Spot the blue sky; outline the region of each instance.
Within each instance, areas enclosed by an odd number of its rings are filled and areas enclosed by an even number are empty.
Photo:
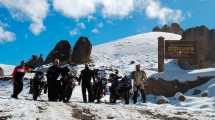
[[[0,63],[7,64],[17,64],[22,60],[26,60],[30,58],[32,54],[43,54],[45,58],[58,41],[64,39],[69,40],[72,45],[74,45],[77,39],[81,36],[87,36],[94,45],[141,33],[150,32],[153,27],[157,25],[169,24],[172,22],[179,22],[183,28],[186,28],[199,25],[206,25],[210,28],[215,28],[214,20],[215,20],[214,10],[215,4],[215,0],[86,0],[13,0],[0,0]]]

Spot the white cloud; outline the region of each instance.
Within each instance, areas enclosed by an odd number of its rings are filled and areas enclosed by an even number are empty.
[[[70,30],[69,33],[72,37],[73,36],[80,34],[81,30],[86,29],[86,25],[82,22],[78,23],[77,23],[74,29]]]
[[[180,22],[184,19],[183,14],[181,10],[173,9],[166,7],[162,6],[160,0],[0,0],[0,4],[6,7],[10,12],[14,18],[17,18],[22,20],[26,20],[26,19],[31,21],[29,28],[34,35],[38,35],[47,28],[45,27],[43,22],[48,14],[49,10],[49,3],[52,3],[53,9],[59,12],[63,15],[70,18],[74,19],[78,22],[79,18],[85,18],[89,21],[97,19],[93,16],[101,15],[98,17],[102,17],[107,20],[112,20],[108,18],[118,18],[116,19],[128,18],[136,11],[140,10],[144,12],[149,19],[158,19],[161,24],[165,24],[171,22]],[[79,23],[76,27],[77,34],[81,29],[86,29],[86,25],[83,23]],[[103,27],[103,22],[95,27],[95,31],[99,31],[99,29]]]
[[[94,16],[90,15],[88,17],[87,15],[88,22],[89,22],[96,19]]]
[[[94,20],[93,14],[95,14],[97,10],[102,11],[100,12],[99,12],[105,19],[106,17],[111,18],[122,18],[129,17],[134,11],[143,10],[148,18],[153,19],[158,19],[162,25],[163,24],[170,22],[179,22],[183,20],[184,19],[181,10],[177,10],[166,7],[163,7],[160,2],[160,0],[53,0],[53,5],[55,10],[60,12],[64,15],[71,18],[78,19],[82,17],[86,17],[90,22],[93,18]]]
[[[53,6],[55,10],[60,12],[64,14],[65,16],[70,17],[76,19],[80,19],[78,18],[89,16],[87,15],[93,14],[96,10],[96,8],[94,0],[53,0]]]
[[[102,28],[104,26],[103,22],[101,22],[97,24],[98,29],[99,28]]]
[[[82,17],[88,17],[88,20],[94,19],[95,18],[91,15],[95,13],[97,8],[101,9],[103,17],[120,17],[120,18],[130,15],[128,14],[134,10],[134,1],[136,0],[53,0],[53,6],[55,10],[60,12],[64,15],[71,18],[78,19]],[[97,7],[100,6],[102,7]]]
[[[91,32],[97,34],[99,33],[101,28],[103,28],[104,25],[103,22],[101,22],[97,24],[96,25],[94,29],[93,28]]]
[[[134,9],[134,1],[136,0],[101,0],[100,3],[102,6],[102,12],[105,17],[118,17],[122,18],[128,16]]]
[[[182,13],[182,11],[180,10],[174,10],[166,7],[162,7],[159,1],[157,0],[146,0],[148,1],[144,2],[144,5],[142,4],[139,5],[143,5],[145,12],[147,17],[151,19],[157,19],[159,20],[161,24],[165,24],[169,22],[180,22],[184,19]]]
[[[78,30],[76,29],[72,29],[74,30],[69,31],[69,34],[72,36],[74,36],[78,34]]]
[[[32,32],[34,35],[39,35],[41,31],[44,31],[45,30],[45,26],[41,23],[32,23],[29,28]]]
[[[95,28],[91,31],[96,34],[100,32],[99,31],[97,28]]]
[[[30,20],[32,22],[29,28],[32,32],[33,34],[37,35],[44,30],[45,30],[45,25],[44,27],[43,21],[46,17],[48,13],[49,6],[48,4],[48,0],[0,0],[0,4],[1,4],[7,8],[9,10],[13,17],[20,19],[26,18]]]
[[[86,29],[86,25],[82,22],[80,23],[79,24],[78,22],[77,27],[81,29]]]
[[[6,30],[1,26],[0,27],[0,42],[11,42],[15,40],[15,38],[16,38],[14,33]]]

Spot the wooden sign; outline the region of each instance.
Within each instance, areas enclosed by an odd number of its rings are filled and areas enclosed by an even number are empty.
[[[173,40],[165,40],[165,38],[161,37],[159,37],[158,40],[158,72],[163,72],[164,70],[164,59],[173,59],[186,60],[190,60],[197,57],[197,42],[195,41],[191,41]]]
[[[166,40],[165,43],[165,58],[168,59],[191,59],[195,57],[196,57],[196,52],[197,54],[196,47],[196,42],[194,41],[189,41],[173,40]]]

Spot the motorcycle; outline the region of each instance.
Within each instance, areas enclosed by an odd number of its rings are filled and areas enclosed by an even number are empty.
[[[47,83],[45,82],[44,73],[40,71],[33,71],[35,74],[33,78],[32,80],[31,78],[30,92],[33,96],[33,100],[37,100],[37,99],[41,94],[43,89],[45,94],[47,90]]]
[[[129,76],[126,76],[124,77],[120,80],[119,81],[116,87],[112,88],[110,86],[110,103],[116,103],[116,100],[121,99],[125,101],[125,104],[129,104],[130,93],[131,87],[132,89],[131,80],[127,77]]]
[[[106,95],[107,89],[106,90],[107,82],[108,81],[106,77],[107,75],[105,71],[106,70],[97,70],[95,74],[96,74],[96,80],[94,84],[93,83],[93,88],[94,100],[97,100],[98,104],[99,103],[101,98]]]

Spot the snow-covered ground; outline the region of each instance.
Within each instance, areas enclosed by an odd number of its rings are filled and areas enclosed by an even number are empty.
[[[0,66],[4,71],[4,75],[8,76],[11,75],[12,72],[15,66],[11,65],[0,64]]]
[[[204,120],[215,119],[215,88],[215,79],[203,85],[195,88],[208,93],[210,97],[200,97],[200,95],[192,95],[194,89],[189,91],[185,94],[186,100],[182,102],[178,101],[175,97],[168,98],[171,103],[161,105],[155,104],[156,97],[151,95],[147,96],[147,103],[141,104],[143,103],[125,105],[120,101],[115,105],[108,104],[108,95],[103,100],[104,103],[99,104],[89,103],[82,103],[81,89],[78,85],[75,89],[70,103],[66,104],[59,102],[47,102],[47,95],[42,95],[39,101],[32,101],[31,97],[28,93],[29,87],[28,82],[25,82],[25,86],[24,90],[21,94],[19,100],[11,99],[10,96],[12,92],[12,85],[11,81],[0,81],[0,119],[25,120],[80,120],[78,119],[89,120],[104,120],[108,119],[119,120],[152,120],[150,119],[163,120]],[[159,77],[163,77],[169,80],[179,79],[177,80],[194,80],[197,76],[214,75],[215,73],[215,69],[213,68],[199,70],[187,71],[181,70],[172,60],[166,61],[165,72],[157,75],[157,38],[162,36],[169,40],[179,40],[182,36],[169,33],[161,33],[159,32],[155,33],[151,32],[134,36],[108,43],[103,44],[93,47],[92,58],[96,67],[106,66],[110,68],[116,68],[120,70],[121,74],[127,74],[133,70],[136,63],[137,64],[141,64],[147,72],[147,76],[155,74]],[[130,64],[133,60],[135,64]],[[12,69],[9,66],[8,69]]]

